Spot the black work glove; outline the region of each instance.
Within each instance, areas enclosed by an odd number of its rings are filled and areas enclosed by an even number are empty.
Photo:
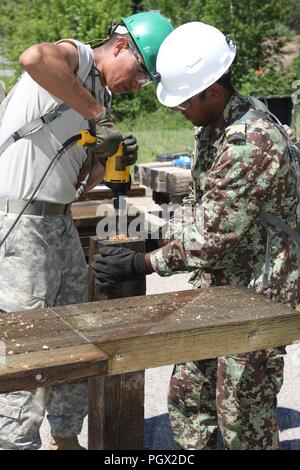
[[[137,142],[136,137],[131,134],[123,136],[123,161],[125,166],[129,166],[135,164],[137,160],[138,156],[138,146]]]
[[[107,111],[105,107],[101,114],[94,120],[91,121],[95,125],[96,137],[96,141],[94,153],[103,161],[108,157],[116,153],[123,138],[122,135],[115,125],[108,111]]]
[[[120,247],[101,247],[99,254],[94,255],[93,267],[94,273],[97,280],[96,283],[102,287],[108,287],[117,282],[132,280],[136,279],[146,274],[146,270],[145,255],[142,253],[137,253],[129,249]]]

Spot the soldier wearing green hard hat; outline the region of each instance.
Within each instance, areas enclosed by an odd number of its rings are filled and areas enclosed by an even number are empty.
[[[144,72],[144,76],[141,80],[142,75],[139,76],[137,82],[132,85],[135,90],[139,85],[144,86],[152,81],[156,81],[158,77],[156,70],[156,61],[158,52],[161,45],[164,40],[174,29],[170,21],[159,13],[154,11],[149,11],[136,14],[123,18],[120,24],[113,22],[109,31],[109,37],[99,42],[96,40],[93,46],[94,52],[97,56],[97,49],[103,48],[99,52],[104,53],[103,46],[107,46],[116,45],[117,40],[122,40],[122,46],[120,50],[125,49],[135,58],[140,68]],[[109,80],[107,84],[110,90],[117,92],[114,80]],[[117,62],[109,61],[109,66],[114,71],[114,65],[118,66]],[[124,69],[119,71],[123,73],[123,79],[126,79]]]
[[[122,20],[140,53],[141,54],[148,72],[152,80],[157,80],[156,63],[157,55],[160,47],[165,38],[172,32],[173,27],[168,19],[156,12],[144,12],[124,18]]]
[[[168,19],[156,12],[144,12],[124,18],[120,25],[113,24],[108,39],[92,46],[73,39],[64,39],[55,43],[36,44],[24,51],[19,58],[19,64],[26,71],[1,105],[0,138],[0,229],[4,214],[9,227],[14,221],[18,212],[20,216],[16,229],[19,235],[13,245],[19,257],[0,255],[0,313],[87,302],[87,266],[77,232],[72,221],[70,205],[82,192],[102,182],[107,158],[115,153],[123,142],[125,165],[132,165],[137,157],[137,144],[134,136],[125,136],[120,133],[110,116],[111,94],[135,91],[156,78],[156,58],[160,45],[173,28]],[[38,449],[41,445],[39,429],[46,412],[51,430],[50,449],[68,450],[81,448],[77,438],[87,411],[87,384],[82,382],[16,393],[0,394],[0,448],[17,450]],[[84,147],[72,146],[62,155],[37,192],[34,201],[27,207],[27,203],[61,143],[78,134],[82,128],[95,131],[96,145],[88,150]]]

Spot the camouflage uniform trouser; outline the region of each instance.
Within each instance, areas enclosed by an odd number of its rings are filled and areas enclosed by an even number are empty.
[[[182,449],[217,449],[217,434],[218,428],[222,435],[225,448],[230,450],[247,449],[278,449],[279,445],[276,411],[276,396],[280,390],[283,380],[283,359],[282,350],[269,349],[237,356],[222,357],[210,360],[205,360],[176,365],[174,369],[170,384],[169,397],[169,412],[175,441]]]
[[[77,231],[74,227],[71,214],[57,216],[22,216],[16,227],[0,250],[0,310],[10,312],[29,309],[84,302],[87,298],[87,267]],[[47,388],[40,388],[34,391],[22,391],[0,395],[0,447],[7,449],[38,449],[41,445],[39,430],[46,411],[52,434],[64,437],[80,434],[84,417],[87,413],[87,382],[80,383],[64,384]],[[17,216],[0,211],[0,240]]]

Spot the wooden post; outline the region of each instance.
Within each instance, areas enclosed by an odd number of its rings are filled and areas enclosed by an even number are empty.
[[[112,377],[94,378],[89,379],[89,400],[88,449],[123,450],[144,449],[144,370],[131,373],[117,375]],[[142,295],[146,295],[146,279],[144,275],[138,281],[126,281],[118,284],[112,289],[101,290],[95,283],[91,264],[89,270],[89,301],[121,298]],[[102,246],[115,246],[129,248],[137,252],[145,252],[145,240],[135,239],[117,239],[99,240],[95,237],[91,237],[89,259],[92,260],[94,255]]]
[[[144,443],[144,371],[107,377],[95,378],[89,379],[89,410],[88,433],[89,450],[101,449],[110,450],[126,450],[143,449]]]

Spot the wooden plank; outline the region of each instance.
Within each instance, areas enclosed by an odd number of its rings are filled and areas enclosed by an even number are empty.
[[[91,201],[87,201],[77,202],[72,204],[72,214],[75,226],[78,228],[95,226],[102,218],[107,216],[113,214],[114,211],[112,203],[112,200],[105,200],[101,201],[97,200],[93,200]]]
[[[171,200],[175,197],[181,196],[183,197],[189,193],[190,189],[190,184],[192,180],[191,170],[177,169],[181,171],[167,173],[166,180],[166,191],[169,195]]]
[[[166,162],[162,163],[158,162],[154,162],[154,163],[138,165],[136,167],[136,176],[142,183],[156,192],[169,194],[170,197],[189,194],[189,183],[191,180],[191,170],[173,166],[172,162]]]
[[[149,163],[136,165],[134,169],[135,171],[135,178],[139,183],[144,185],[150,188],[156,190],[152,186],[156,184],[155,179],[153,175],[153,171],[161,174],[162,180],[161,178],[162,185],[164,181],[164,170],[172,167],[172,162],[153,162]]]
[[[176,293],[170,298],[161,298],[161,304],[148,296],[148,309],[143,305],[142,298],[136,298],[137,304],[135,309],[130,308],[126,299],[126,308],[122,309],[120,314],[125,322],[123,327],[119,326],[118,316],[114,317],[115,328],[109,340],[97,342],[102,333],[104,338],[109,333],[102,328],[102,332],[94,327],[92,332],[85,330],[85,334],[112,358],[109,363],[109,374],[128,372],[172,363],[244,352],[289,344],[293,341],[300,339],[300,314],[276,302],[270,302],[261,295],[253,294],[246,289],[221,287],[193,292],[196,296],[179,309],[176,300]]]
[[[135,180],[139,182],[139,183],[148,187],[150,187],[149,185],[151,174],[151,169],[154,168],[161,167],[159,168],[170,167],[172,166],[172,162],[170,161],[168,162],[151,162],[142,164],[138,164],[134,166],[134,174]]]
[[[271,318],[285,314],[289,315],[294,312],[290,309],[276,302],[270,302],[261,295],[253,294],[246,289],[225,287],[213,288],[147,296],[135,297],[82,304],[63,306],[11,314],[1,314],[0,320],[0,338],[12,339],[18,332],[21,325],[28,342],[33,341],[49,330],[49,319],[53,317],[54,325],[51,329],[55,336],[61,331],[61,336],[73,333],[73,338],[77,338],[76,331],[88,335],[89,340],[107,341],[148,334],[155,327],[159,329],[154,332],[160,333],[200,328],[216,324],[225,324],[237,321],[255,320],[259,318]],[[65,321],[60,328],[57,321],[60,317]],[[44,343],[42,339],[37,347],[41,350]],[[27,324],[26,319],[27,314],[31,323]],[[60,347],[62,343],[58,341],[55,347]],[[33,328],[25,329],[32,324]],[[19,352],[18,348],[15,348],[15,353]],[[37,318],[36,323],[33,317]]]
[[[5,313],[0,315],[0,340],[5,343],[7,354],[17,354],[42,351],[47,350],[58,349],[62,347],[80,346],[86,342],[86,339],[75,330],[64,318],[64,309],[57,312],[50,308],[46,309],[30,310],[23,312]]]
[[[83,195],[80,199],[80,201],[102,200],[105,199],[112,199],[114,196],[112,191],[104,185],[100,185],[98,186],[97,186],[92,190],[85,193]],[[127,196],[130,197],[144,197],[145,195],[145,187],[138,185],[135,184],[131,186],[131,187],[127,192]]]
[[[78,337],[78,346],[83,344],[82,335],[110,356],[110,373],[124,373],[164,364],[220,355],[245,352],[262,348],[284,345],[300,339],[300,314],[279,303],[267,300],[264,296],[253,293],[246,289],[230,287],[217,287],[205,289],[150,296],[135,297],[44,309],[43,313],[59,315],[64,321],[58,341],[53,343],[56,349],[65,347],[65,336],[68,343]],[[43,339],[38,343],[38,337],[43,331],[42,326],[36,334],[35,327],[28,330],[27,340],[29,345],[31,338],[35,352],[43,350]],[[4,322],[4,326],[0,327],[0,333],[7,330],[5,323],[11,315],[15,322],[18,314],[2,314],[1,318]],[[25,314],[40,316],[40,311],[29,311]],[[18,328],[13,322],[9,327],[9,335],[12,328]],[[45,351],[45,357],[51,357],[52,351]],[[57,335],[56,324],[52,331]],[[37,323],[44,321],[41,316]],[[15,348],[16,357],[19,349]]]
[[[167,168],[162,168],[158,167],[156,168],[151,168],[150,173],[150,183],[149,187],[154,191],[159,192],[166,192],[166,178]]]
[[[82,228],[86,227],[89,228],[96,225],[99,221],[106,217],[114,216],[115,212],[114,211],[113,205],[111,200],[104,201],[88,201],[73,203],[72,208],[72,213],[75,225],[78,228]],[[127,200],[128,216],[129,219],[135,216],[138,212],[134,205],[130,203],[130,199]]]
[[[68,305],[64,306],[8,313],[1,313],[0,318],[0,338],[5,341],[6,333],[13,338],[18,331],[27,336],[28,338],[37,336],[35,332],[36,328],[41,324],[42,325],[50,319],[58,320],[62,318],[68,323],[71,318],[79,318],[76,328],[82,329],[83,326],[89,325],[93,328],[96,327],[105,327],[113,330],[115,325],[137,322],[143,318],[147,318],[151,320],[157,317],[157,312],[159,308],[161,318],[177,309],[179,309],[199,295],[199,291],[195,290],[176,292],[172,295],[172,302],[170,302],[170,294],[160,294],[140,297],[137,301],[134,297],[123,300],[116,299],[107,301],[100,302]],[[66,330],[61,322],[61,331],[66,332]],[[45,331],[50,327],[46,324]],[[153,315],[152,305],[155,307]],[[119,314],[123,311],[123,315]]]
[[[191,330],[161,334],[132,338],[125,340],[118,340],[97,344],[113,359],[109,359],[108,374],[111,375],[138,370],[142,367],[147,368],[157,367],[169,364],[186,362],[248,352],[263,349],[287,345],[300,338],[300,318],[299,314],[278,317],[274,320],[263,319],[220,326],[204,327],[200,330]]]
[[[145,371],[143,370],[118,376],[120,381],[120,388],[122,392],[122,397],[119,415],[119,445],[118,449],[123,450],[129,450],[144,449],[144,404]]]
[[[173,162],[151,162],[153,163],[136,165],[135,170],[136,179],[146,186],[152,189],[154,193],[154,201],[160,204],[171,201],[175,203],[181,203],[183,197],[190,193],[190,183],[192,179],[191,174],[191,170],[173,166]]]
[[[140,447],[136,431],[142,429],[142,409],[141,396],[143,385],[143,378],[140,371],[149,367],[240,353],[285,345],[300,339],[300,316],[298,312],[276,302],[271,301],[246,289],[231,287],[219,287],[186,292],[110,300],[86,304],[72,305],[41,310],[1,315],[0,330],[5,343],[14,345],[14,354],[6,356],[6,364],[0,365],[0,392],[32,388],[105,375],[105,380],[90,381],[90,396],[95,399],[90,406],[96,413],[90,433],[99,433],[92,444],[95,448],[111,446],[127,449],[133,446]],[[26,344],[35,352],[25,354],[13,339],[14,332],[25,336]],[[116,445],[111,441],[118,435],[128,440]],[[132,420],[137,420],[125,435],[127,427],[121,428]],[[44,338],[49,341],[50,350],[43,350]],[[26,323],[27,315],[31,316],[32,328]],[[109,429],[119,430],[109,436],[105,434]],[[76,347],[65,349],[72,342],[77,343]],[[102,422],[94,423],[102,416]]]
[[[107,371],[107,355],[100,350],[94,345],[90,344],[86,344],[78,347],[63,348],[51,351],[46,350],[29,354],[9,355],[6,358],[5,364],[0,364],[0,393],[13,391],[33,389],[42,386],[46,386],[85,379],[94,376],[105,375]]]
[[[85,336],[95,332],[97,338],[108,339],[111,333],[114,338],[127,333],[129,328],[133,327],[133,332],[144,331],[151,326],[156,314],[152,315],[152,308],[148,309],[149,301],[147,297],[141,297],[138,305],[131,299],[101,303],[73,305],[9,314],[2,314],[0,320],[0,339],[6,343],[7,351],[16,354],[25,353],[42,350],[44,346],[52,350],[62,346],[66,347],[84,344],[84,339],[77,332]],[[161,317],[174,309],[172,305],[168,308],[168,297],[164,300],[159,296],[154,296],[153,305],[157,304],[155,312],[160,311]],[[176,302],[176,307],[183,306],[189,296],[185,295],[181,301]],[[140,292],[144,292],[145,286],[142,281],[139,285]],[[129,283],[128,288],[136,292],[132,283]],[[140,318],[140,311],[144,311],[144,316]],[[115,289],[113,293],[120,292],[120,289]],[[124,314],[119,316],[120,311]]]
[[[143,449],[144,431],[144,371],[131,374],[124,374],[112,377],[104,377],[89,379],[89,450],[103,449],[108,450],[116,449],[121,450],[128,450]]]

